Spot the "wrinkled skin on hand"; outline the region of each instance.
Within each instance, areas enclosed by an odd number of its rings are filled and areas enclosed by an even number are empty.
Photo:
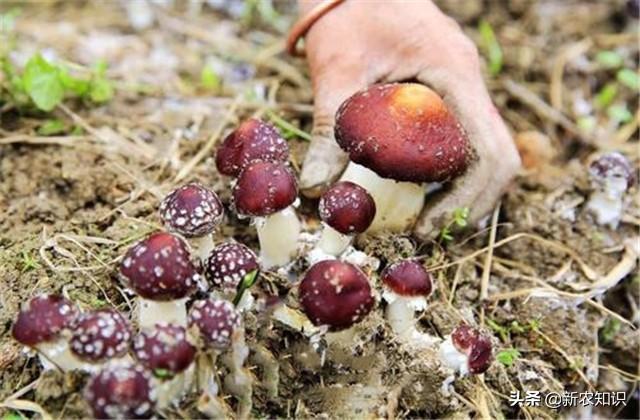
[[[464,207],[470,208],[470,221],[476,221],[488,213],[520,168],[520,159],[512,138],[490,98],[481,74],[479,57],[475,45],[465,36],[457,23],[442,13],[431,1],[411,2],[373,2],[347,0],[326,14],[312,26],[306,37],[305,45],[312,78],[315,99],[313,139],[304,163],[300,181],[304,193],[309,196],[316,196],[340,175],[349,159],[334,141],[335,113],[342,102],[354,93],[374,83],[383,82],[417,80],[438,92],[466,130],[478,158],[473,162],[464,175],[454,181],[444,194],[426,199],[427,203],[415,227],[415,233],[422,237],[428,236],[448,218],[454,209]],[[308,11],[316,1],[302,0],[301,13]]]

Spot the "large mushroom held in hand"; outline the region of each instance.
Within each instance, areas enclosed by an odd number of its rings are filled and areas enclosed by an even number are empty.
[[[33,298],[22,308],[12,329],[12,334],[15,340],[39,352],[41,361],[45,367],[55,366],[65,371],[73,369],[84,369],[84,364],[71,353],[68,342],[68,337],[70,329],[78,315],[78,309],[69,301],[60,295],[50,294],[43,294]]]
[[[194,250],[195,255],[204,260],[214,246],[212,234],[223,218],[224,208],[216,193],[197,183],[189,183],[173,191],[161,202],[159,211],[166,228],[181,235],[187,239]]]
[[[299,287],[299,299],[304,312],[315,326],[327,326],[330,331],[338,331],[346,329],[359,322],[372,310],[375,302],[371,288],[365,274],[354,265],[336,260],[324,260],[313,265],[306,273]]]
[[[295,177],[288,167],[281,163],[265,162],[255,162],[243,170],[238,179],[233,191],[233,195],[235,208],[240,215],[254,217],[259,238],[261,251],[260,255],[262,266],[266,268],[287,265],[298,250],[298,239],[300,231],[300,223],[292,206],[297,198],[297,183]]]
[[[216,165],[219,172],[224,175],[237,177],[245,167],[256,161],[277,162],[286,163],[289,156],[289,149],[286,140],[281,137],[277,129],[270,124],[258,119],[252,118],[243,122],[229,135],[217,149],[216,158]]]
[[[326,254],[337,256],[349,245],[353,236],[367,230],[373,221],[376,213],[376,205],[370,194],[363,188],[358,185],[348,181],[342,181],[331,186],[320,198],[318,210],[324,226],[318,246]]]
[[[151,235],[138,243],[128,250],[123,259],[120,268],[120,275],[126,285],[138,295],[138,320],[140,328],[153,327],[159,320],[180,325],[186,325],[186,300],[195,290],[201,279],[200,275],[191,259],[188,246],[181,238],[166,232],[159,232]]]
[[[425,183],[440,183],[448,181],[463,173],[471,159],[472,151],[465,131],[439,95],[424,85],[412,83],[395,83],[374,86],[353,95],[342,104],[336,115],[335,137],[340,147],[349,154],[350,162],[341,179],[354,182],[367,190],[375,200],[377,212],[370,230],[392,229],[400,231],[412,226],[423,206],[426,192]]]

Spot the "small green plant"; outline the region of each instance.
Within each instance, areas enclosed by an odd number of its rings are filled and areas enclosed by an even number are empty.
[[[640,77],[637,72],[631,69],[625,68],[619,70],[616,74],[616,78],[618,82],[632,90],[636,92],[640,89]]]
[[[495,33],[491,25],[485,20],[481,20],[478,29],[480,33],[481,41],[481,46],[487,55],[489,64],[489,71],[492,76],[499,74],[503,65],[503,53],[495,35]]]
[[[521,355],[517,349],[513,348],[509,348],[501,351],[496,355],[496,360],[500,363],[507,367],[512,366],[515,362]]]
[[[500,337],[501,341],[506,342],[510,341],[511,337],[511,334],[523,334],[527,333],[531,331],[538,331],[540,327],[540,320],[530,320],[524,325],[515,320],[510,323],[506,325],[502,325],[495,321],[491,319],[487,319],[486,322],[489,327]]]
[[[219,76],[209,65],[203,66],[200,76],[200,83],[203,88],[209,91],[217,92],[221,86],[221,81]]]
[[[233,300],[233,304],[236,305],[239,303],[245,291],[251,287],[255,284],[258,278],[258,270],[253,270],[245,275],[242,280],[238,285],[237,289],[236,294]]]
[[[611,104],[615,98],[617,94],[618,90],[616,83],[608,83],[600,89],[595,98],[595,102],[597,106],[601,108],[605,108]]]
[[[40,265],[36,258],[34,258],[31,254],[26,251],[22,250],[21,268],[21,272],[23,273],[40,268]]]
[[[603,343],[611,343],[619,332],[622,326],[621,322],[615,318],[610,318],[605,324],[600,332],[600,338]]]
[[[470,208],[465,207],[461,208],[458,208],[453,211],[451,220],[442,228],[439,236],[441,241],[449,242],[453,240],[453,230],[456,228],[460,229],[465,227],[468,225],[469,209]]]
[[[37,132],[39,135],[46,136],[50,136],[60,134],[65,131],[65,126],[64,122],[58,119],[47,119],[38,127]]]
[[[608,50],[604,50],[598,52],[595,57],[597,62],[603,66],[607,68],[616,68],[620,67],[623,63],[623,59],[621,55],[614,51]]]
[[[303,139],[307,141],[311,141],[311,135],[290,123],[284,119],[273,112],[269,111],[268,116],[270,120],[279,130],[281,134],[285,139],[289,140],[293,138],[299,138]]]
[[[19,413],[14,411],[10,411],[8,412],[2,416],[1,420],[22,420],[26,417],[24,417]]]

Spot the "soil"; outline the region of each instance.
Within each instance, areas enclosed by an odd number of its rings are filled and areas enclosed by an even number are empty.
[[[422,331],[444,338],[462,319],[477,325],[492,338],[496,352],[515,347],[521,354],[510,366],[496,361],[484,375],[458,378],[448,391],[442,385],[447,376],[434,349],[416,351],[395,340],[383,317],[383,303],[345,339],[327,337],[314,347],[307,337],[269,318],[267,311],[248,315],[245,321],[251,352],[249,370],[255,375],[252,417],[430,417],[555,418],[568,416],[637,417],[640,370],[639,298],[640,276],[636,268],[603,293],[586,299],[575,287],[593,282],[588,268],[604,276],[622,259],[626,242],[639,240],[640,203],[636,187],[627,197],[622,224],[616,229],[597,225],[584,206],[591,192],[587,164],[595,154],[612,149],[623,153],[639,167],[637,92],[621,87],[615,101],[630,106],[632,121],[617,125],[592,103],[601,87],[615,80],[616,73],[599,67],[595,57],[600,50],[615,50],[634,71],[638,71],[637,21],[626,15],[624,2],[480,1],[440,2],[474,40],[482,43],[477,27],[481,18],[490,22],[504,52],[503,72],[486,78],[492,96],[515,137],[542,144],[550,153],[533,148],[527,166],[501,201],[489,273],[484,272],[492,223],[454,231],[454,240],[422,242],[408,235],[386,234],[359,238],[355,246],[384,264],[396,259],[417,256],[436,278],[436,290],[419,322]],[[0,403],[0,416],[16,411],[29,418],[47,413],[56,418],[91,417],[81,394],[87,375],[43,370],[36,356],[13,341],[10,328],[21,305],[38,292],[64,293],[84,309],[111,306],[130,314],[133,298],[120,286],[115,273],[120,256],[133,243],[162,226],[156,209],[164,194],[186,181],[197,180],[216,190],[228,208],[231,182],[217,174],[210,147],[247,116],[269,117],[271,111],[307,132],[311,129],[311,88],[305,62],[283,54],[282,35],[295,16],[289,12],[274,16],[256,11],[237,17],[238,1],[231,0],[191,10],[186,3],[168,8],[153,6],[154,22],[142,29],[133,29],[121,2],[47,2],[21,5],[13,30],[2,35],[14,41],[10,56],[19,65],[37,50],[85,67],[102,58],[109,63],[108,77],[116,81],[116,96],[102,107],[71,100],[52,113],[69,128],[65,133],[45,138],[35,131],[50,115],[18,109],[0,99],[0,308]],[[626,406],[580,408],[511,407],[508,396],[512,391],[588,391],[625,391],[629,397]],[[266,272],[251,292],[297,308],[295,285],[277,272]],[[256,230],[246,221],[229,215],[218,237],[234,237],[257,250]],[[158,414],[168,418],[199,418],[194,392],[175,408]],[[210,64],[222,78],[222,86],[214,92],[200,86],[200,70]],[[318,226],[315,201],[304,199],[298,209],[310,231]],[[576,127],[584,102],[590,106],[598,124],[590,134]],[[298,172],[308,143],[296,135],[290,140],[292,165]],[[568,55],[558,87],[553,64]],[[488,298],[481,300],[481,284],[488,273]],[[38,409],[15,406],[16,400],[36,402]],[[559,88],[564,99],[557,103],[550,95]],[[293,267],[299,276],[307,265],[302,260]],[[239,403],[227,393],[226,400],[234,410]],[[566,53],[585,42],[580,55]],[[532,288],[546,288],[546,294],[527,292]],[[277,4],[280,11],[291,10],[288,3]],[[2,2],[1,14],[13,6]],[[204,158],[191,161],[203,149]]]

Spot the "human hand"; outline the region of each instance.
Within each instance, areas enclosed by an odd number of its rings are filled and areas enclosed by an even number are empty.
[[[309,196],[316,196],[341,173],[348,161],[347,155],[339,148],[334,138],[335,114],[341,103],[356,92],[376,82],[417,80],[438,92],[465,129],[477,157],[464,174],[453,182],[447,192],[436,199],[430,196],[415,227],[415,234],[426,237],[457,208],[469,207],[471,221],[475,221],[489,212],[501,194],[520,168],[520,159],[512,139],[490,98],[481,75],[479,59],[476,47],[463,33],[457,23],[442,13],[431,1],[415,2],[381,2],[345,1],[316,22],[306,36],[305,45],[312,78],[315,100],[313,138],[304,162],[300,182],[304,193]],[[303,14],[316,2],[302,0],[301,7]]]

